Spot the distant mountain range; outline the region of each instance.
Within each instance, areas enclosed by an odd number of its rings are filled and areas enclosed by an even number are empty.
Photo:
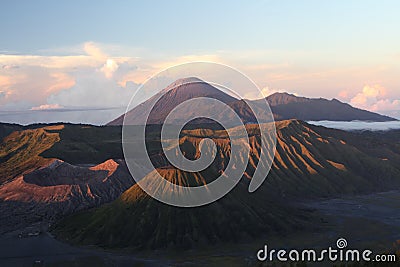
[[[231,96],[225,93],[213,86],[197,78],[185,78],[176,81],[154,96],[134,108],[125,114],[108,123],[108,125],[122,125],[125,116],[125,123],[131,125],[141,125],[146,124],[144,113],[154,106],[147,121],[147,124],[162,124],[169,113],[179,104],[187,100],[199,97],[207,97],[219,100],[230,106],[239,116],[245,123],[255,122],[255,118],[253,113],[245,101]],[[329,100],[321,98],[312,98],[300,97],[286,93],[276,93],[269,96],[265,99],[253,100],[248,100],[257,114],[261,117],[262,122],[267,122],[272,120],[268,111],[262,109],[261,102],[266,100],[269,104],[275,120],[297,119],[307,121],[331,120],[332,121],[350,121],[354,120],[367,121],[393,121],[397,119],[353,107],[336,99]],[[219,110],[210,104],[193,106],[182,111],[182,118],[176,118],[177,122],[188,114],[202,113],[202,109]],[[228,113],[221,112],[218,116],[225,121],[231,120]],[[204,119],[197,122],[204,122]]]

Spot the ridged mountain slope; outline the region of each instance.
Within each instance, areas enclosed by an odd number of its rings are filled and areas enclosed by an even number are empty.
[[[301,121],[291,120],[277,123],[277,147],[272,169],[263,185],[254,193],[248,193],[248,185],[259,158],[260,139],[257,126],[247,125],[251,150],[251,157],[244,177],[235,188],[223,198],[206,206],[192,209],[174,207],[160,203],[144,193],[138,185],[134,185],[117,200],[110,204],[93,210],[69,217],[56,226],[54,232],[60,237],[79,243],[111,247],[157,248],[178,247],[186,248],[221,242],[240,242],[256,237],[266,236],[272,233],[288,234],[298,228],[311,227],[315,214],[299,209],[295,204],[298,200],[391,190],[400,187],[400,171],[393,166],[390,161],[383,161],[367,154],[339,139],[318,133]],[[199,156],[197,143],[205,136],[213,139],[217,145],[217,158],[209,168],[199,173],[184,172],[167,165],[166,161],[158,160],[158,172],[166,179],[177,184],[203,185],[215,178],[227,163],[230,147],[225,131],[217,131],[200,129],[184,131],[180,144],[183,151],[189,151],[188,156],[194,158]],[[151,181],[154,173],[150,173],[145,178]],[[239,160],[243,157],[236,155]]]

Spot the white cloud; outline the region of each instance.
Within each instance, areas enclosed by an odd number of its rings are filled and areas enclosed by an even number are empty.
[[[57,70],[49,69],[37,66],[25,66],[15,70],[10,70],[2,76],[0,76],[0,89],[6,96],[0,99],[0,105],[4,106],[7,104],[19,102],[30,103],[30,107],[39,105],[44,103],[50,94],[69,88],[75,84],[75,80],[70,74]]]
[[[87,42],[85,43],[84,44],[84,51],[90,56],[99,61],[106,61],[108,57],[101,49],[92,42]]]
[[[99,60],[95,58],[88,55],[51,56],[29,55],[8,55],[0,54],[0,64],[4,66],[9,66],[11,67],[5,67],[4,70],[14,70],[19,68],[12,68],[11,66],[17,66],[20,68],[25,67],[41,67],[51,69],[72,69],[78,67],[94,67],[99,66]]]
[[[112,78],[112,77],[114,73],[118,68],[119,67],[117,63],[113,60],[108,58],[106,62],[100,70],[104,73],[105,77],[109,79]]]
[[[376,111],[396,111],[400,110],[400,100],[395,100],[384,99],[377,101],[373,106],[372,104],[371,110]]]
[[[135,76],[126,77],[127,74],[132,72],[137,69],[136,64],[137,58],[129,57],[109,57],[99,46],[92,42],[81,45],[81,51],[85,55],[61,56],[23,55],[0,55],[0,89],[1,95],[0,100],[0,104],[3,108],[11,105],[15,107],[28,109],[42,105],[51,104],[61,104],[57,102],[48,102],[63,95],[71,100],[69,103],[63,102],[66,106],[76,106],[76,103],[86,102],[90,104],[89,97],[95,103],[101,106],[121,106],[126,99],[130,99],[132,89],[135,85],[131,78]],[[128,85],[124,92],[119,85],[123,80],[123,86]],[[118,97],[124,98],[124,101],[117,101]]]
[[[350,101],[350,104],[356,107],[376,112],[382,112],[394,110],[400,110],[400,100],[387,98],[387,90],[382,86],[378,84],[373,85],[365,85],[360,93],[356,94]]]
[[[44,104],[36,107],[32,107],[31,110],[35,111],[42,110],[49,110],[60,109],[64,108],[64,107],[58,104]]]
[[[117,70],[119,66],[115,60],[111,58],[100,49],[95,43],[91,42],[88,42],[84,44],[84,49],[87,54],[97,60],[104,63],[100,70],[105,76],[107,79],[111,79],[113,75]]]
[[[46,99],[49,104],[59,104],[68,107],[74,106],[91,107],[123,107],[127,105],[134,92],[138,85],[133,83],[128,83],[128,86],[124,87],[119,86],[115,80],[106,78],[102,73],[93,70],[88,70],[84,71],[81,71],[75,75],[76,84],[67,90],[63,90],[51,95]]]
[[[267,87],[262,88],[261,92],[263,96],[263,97],[267,97],[272,94],[279,92],[284,92],[284,90],[273,88],[271,88],[267,86]]]
[[[308,121],[308,123],[315,125],[323,126],[325,127],[346,130],[350,131],[359,130],[384,131],[394,129],[400,129],[400,122],[398,121],[380,122],[375,122],[353,121],[348,122],[340,121]]]
[[[209,61],[225,63],[236,67],[250,77],[254,77],[257,84],[270,85],[261,89],[261,93],[246,94],[241,92],[243,96],[249,99],[255,99],[264,97],[276,92],[287,91],[275,88],[295,88],[301,94],[316,97],[335,97],[337,93],[336,88],[349,88],[349,84],[354,84],[374,76],[375,70],[369,70],[365,68],[358,68],[354,69],[344,68],[331,69],[323,66],[317,69],[313,68],[302,68],[289,57],[282,60],[281,56],[274,59],[263,57],[265,50],[255,53],[247,54],[242,51],[214,51],[210,53],[187,55],[178,55],[164,54],[160,51],[139,50],[135,48],[129,48],[91,42],[87,42],[68,48],[57,48],[60,50],[39,52],[35,55],[8,54],[0,55],[0,107],[14,109],[20,108],[29,109],[43,105],[53,105],[58,104],[66,107],[81,106],[122,107],[128,102],[135,89],[149,77],[166,68],[178,64],[191,61]],[[378,85],[367,85],[362,90],[356,91],[347,90],[340,93],[339,98],[344,99],[361,108],[377,111],[388,109],[399,109],[399,96],[394,87],[387,95],[385,88]],[[337,81],[342,81],[346,79],[350,80],[338,85]],[[385,80],[383,75],[379,80]]]
[[[341,100],[347,101],[348,99],[349,101],[349,92],[347,90],[343,90],[339,92],[337,97]]]
[[[8,76],[1,76],[0,74],[0,88],[6,88],[10,85],[12,84],[11,78]]]
[[[6,70],[19,68],[19,66],[15,65],[4,65],[3,64],[2,69],[5,69]]]
[[[373,97],[377,98],[378,97],[384,97],[386,94],[386,89],[382,86],[378,84],[377,84],[373,86],[366,85],[363,89],[363,94],[367,97]]]
[[[281,93],[286,91],[280,89],[274,88],[272,88],[268,86],[265,87],[264,86],[258,94],[251,93],[244,94],[244,98],[247,99],[251,100],[263,98],[267,97],[272,94],[279,92]]]

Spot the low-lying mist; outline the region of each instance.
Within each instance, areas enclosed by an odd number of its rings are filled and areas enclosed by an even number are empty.
[[[391,130],[396,129],[400,129],[400,121],[377,122],[354,121],[307,121],[307,123],[314,125],[321,126],[349,131],[360,130],[383,131]]]

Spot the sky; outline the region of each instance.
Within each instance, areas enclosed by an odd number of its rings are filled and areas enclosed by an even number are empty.
[[[266,95],[276,92],[288,92],[303,96],[312,97],[336,98],[360,108],[400,118],[400,30],[399,1],[206,1],[39,1],[4,0],[1,4],[0,15],[1,34],[0,41],[0,121],[26,124],[41,121],[65,121],[103,124],[123,113],[131,97],[149,77],[168,67],[191,61],[208,61],[221,63],[234,67],[251,78]],[[249,95],[248,98],[258,98],[262,95]]]

